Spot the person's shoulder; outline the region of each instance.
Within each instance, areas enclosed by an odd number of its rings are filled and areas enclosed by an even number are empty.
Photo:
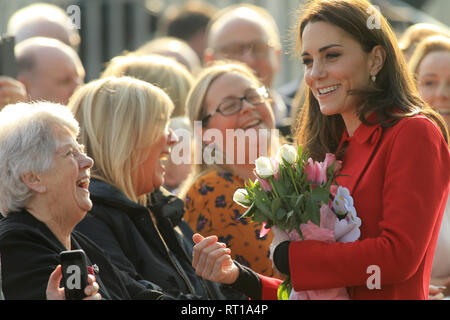
[[[0,239],[13,234],[18,234],[18,235],[26,233],[28,231],[31,233],[39,233],[39,229],[36,223],[26,215],[21,212],[15,212],[10,214],[1,220],[0,221]]]
[[[439,128],[438,127],[435,122],[434,123],[431,119],[424,115],[418,115],[402,118],[393,128],[396,130],[428,130],[440,132]]]

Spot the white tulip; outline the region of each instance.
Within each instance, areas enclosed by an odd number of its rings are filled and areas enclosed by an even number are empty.
[[[283,163],[282,159],[283,159],[290,164],[294,164],[297,158],[297,150],[291,145],[285,144],[278,150],[277,157],[281,165]]]
[[[233,201],[244,207],[248,208],[251,204],[251,201],[245,197],[248,196],[248,193],[246,189],[241,188],[236,190],[233,196]]]
[[[266,179],[273,176],[274,174],[274,169],[272,163],[270,159],[266,157],[259,157],[255,162],[255,169],[257,176],[263,179]]]

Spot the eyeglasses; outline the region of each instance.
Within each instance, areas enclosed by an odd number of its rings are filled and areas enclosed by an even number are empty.
[[[241,97],[229,97],[224,99],[219,105],[216,110],[206,116],[201,120],[203,125],[207,124],[206,123],[214,114],[219,113],[225,116],[230,116],[237,113],[242,109],[243,101],[244,100],[253,105],[257,105],[266,102],[269,97],[268,92],[265,87],[261,87],[256,89],[248,89],[245,95]]]
[[[249,43],[236,43],[226,46],[217,49],[217,52],[221,54],[230,59],[238,59],[242,57],[246,53],[250,51],[255,58],[266,58],[272,45],[262,42],[251,42]]]

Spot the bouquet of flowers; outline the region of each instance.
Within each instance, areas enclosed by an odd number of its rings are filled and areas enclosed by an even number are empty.
[[[247,209],[241,218],[250,218],[255,222],[262,223],[263,227],[259,236],[264,236],[273,225],[286,231],[291,241],[312,240],[317,240],[329,242],[351,242],[359,239],[361,222],[357,216],[349,190],[336,184],[335,180],[342,165],[342,161],[337,161],[333,154],[327,154],[323,162],[313,161],[306,152],[302,152],[302,145],[297,149],[290,145],[283,145],[278,151],[276,159],[261,157],[255,161],[255,174],[257,178],[254,182],[250,180],[245,183],[245,188],[238,189],[234,194],[233,200]],[[345,288],[298,291],[293,290],[289,276],[278,288],[278,296],[279,300],[294,299],[349,299]]]

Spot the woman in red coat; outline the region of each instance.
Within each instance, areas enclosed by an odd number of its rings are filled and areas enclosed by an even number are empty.
[[[437,236],[450,185],[450,156],[448,146],[448,132],[443,119],[419,98],[392,31],[384,18],[365,0],[319,0],[311,3],[298,23],[298,50],[305,66],[305,81],[309,90],[298,121],[297,142],[305,147],[315,160],[323,160],[327,152],[335,153],[344,163],[337,182],[350,190],[356,210],[362,222],[360,239],[350,243],[327,243],[313,240],[290,242],[283,231],[274,228],[273,263],[280,272],[290,275],[295,291],[347,287],[351,299],[427,299],[431,268]],[[260,276],[230,260],[227,249],[213,237],[206,238],[196,235],[193,240],[198,243],[194,251],[194,266],[199,274],[208,279],[233,284],[238,288],[245,288],[255,298],[276,298],[276,291],[279,281]]]

